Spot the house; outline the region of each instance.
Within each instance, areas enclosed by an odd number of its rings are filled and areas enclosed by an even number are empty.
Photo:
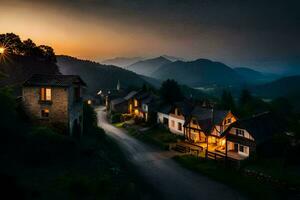
[[[22,89],[22,96],[25,109],[30,115],[34,121],[44,125],[50,125],[70,134],[71,135],[79,135],[82,133],[83,111],[82,90],[86,85],[82,79],[78,76],[72,75],[58,75],[36,74],[24,82]]]
[[[157,106],[156,101],[157,103],[157,97],[150,93],[151,92],[137,91],[132,91],[125,97],[124,97],[127,101],[128,99],[128,114],[132,115],[134,117],[140,118],[144,120],[145,121],[149,121],[149,116],[153,114],[156,110]]]
[[[199,143],[201,146],[203,143],[216,144],[223,141],[218,139],[220,135],[227,129],[229,125],[238,119],[233,115],[231,111],[227,110],[219,110],[208,107],[204,107],[196,106],[192,111],[190,115],[186,121],[184,125],[184,134],[187,140],[194,143]]]
[[[157,122],[158,124],[162,124],[164,127],[169,128],[169,114],[171,110],[172,107],[169,105],[165,105],[158,109],[157,114]]]
[[[277,121],[275,117],[269,112],[264,112],[266,113],[261,113],[245,119],[239,120],[229,125],[226,131],[221,134],[219,138],[223,138],[226,140],[225,153],[229,156],[235,155],[239,155],[239,157],[243,159],[249,157],[252,153],[256,151],[256,146],[264,143],[265,142],[270,141],[275,134],[281,134],[284,132],[284,128],[282,126],[280,121]]]
[[[109,105],[109,110],[110,112],[119,113],[126,113],[128,110],[128,101],[124,98],[118,98],[111,100],[111,101]]]
[[[174,103],[174,104],[171,108],[168,119],[169,123],[169,131],[175,134],[184,136],[184,126],[185,122],[190,115],[193,109],[193,105],[191,103],[183,101],[184,102],[180,102]]]

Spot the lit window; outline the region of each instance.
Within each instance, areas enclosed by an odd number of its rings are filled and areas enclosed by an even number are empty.
[[[137,107],[138,106],[138,102],[135,98],[134,102],[134,106]]]
[[[40,95],[40,100],[45,101],[51,101],[51,88],[41,88]]]
[[[43,109],[41,112],[41,116],[44,118],[48,118],[49,116],[49,109]]]

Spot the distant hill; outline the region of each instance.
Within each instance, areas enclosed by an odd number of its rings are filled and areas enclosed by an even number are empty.
[[[240,75],[236,71],[222,63],[218,62],[214,62],[206,59],[199,59],[194,61],[188,62],[178,61],[164,65],[158,68],[151,76],[163,80],[168,79],[174,79],[178,81],[182,84],[185,84],[192,87],[197,87],[211,85],[234,85],[242,83],[243,81]]]
[[[151,76],[157,69],[166,64],[173,62],[161,56],[156,58],[150,59],[149,59],[137,62],[133,64],[126,67],[127,69],[136,73],[139,74],[147,76]],[[154,78],[156,78],[155,76]]]
[[[20,94],[20,87],[23,82],[29,78],[34,74],[58,74],[60,73],[57,65],[53,63],[44,60],[40,60],[33,57],[28,56],[14,55],[10,55],[8,60],[4,62],[0,62],[0,72],[1,76],[0,81],[0,87],[7,86],[12,86],[16,88],[16,92],[19,96]]]
[[[240,68],[234,68],[234,69],[243,79],[244,80],[248,83],[253,84],[260,84],[270,82],[274,80],[279,78],[279,76],[274,74],[270,74],[257,71],[249,68],[242,67]]]
[[[296,75],[298,76],[293,76],[285,77],[269,83],[257,86],[252,88],[252,91],[254,94],[263,98],[269,99],[281,97],[287,98],[292,104],[296,109],[296,110],[300,112],[300,100],[299,102],[300,96],[300,75]]]
[[[125,67],[135,63],[141,60],[143,60],[143,58],[139,57],[134,57],[130,58],[124,57],[115,57],[117,58],[107,59],[100,62],[101,64],[110,65],[114,65],[120,67]]]
[[[257,86],[253,88],[253,90],[256,95],[260,95],[260,96],[272,98],[277,97],[283,96],[283,97],[295,94],[296,93],[300,94],[300,75],[296,75],[298,76],[291,76],[282,78],[269,83]]]
[[[57,63],[62,74],[67,74],[80,75],[83,80],[88,84],[88,92],[92,95],[96,94],[99,90],[104,89],[115,89],[117,85],[118,80],[120,81],[121,87],[125,88],[130,87],[141,87],[144,83],[149,84],[143,78],[136,74],[132,72],[115,66],[109,65],[104,65],[94,62],[85,60],[81,60],[73,57],[65,56],[57,56]]]

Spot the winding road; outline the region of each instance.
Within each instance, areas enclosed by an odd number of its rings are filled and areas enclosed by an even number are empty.
[[[137,168],[146,182],[162,193],[164,199],[196,200],[201,199],[205,200],[212,199],[231,199],[229,200],[238,199],[245,199],[241,194],[225,185],[214,181],[204,176],[197,174],[182,167],[173,160],[171,159],[175,154],[175,152],[169,151],[164,151],[144,143],[126,134],[125,130],[117,128],[112,125],[107,121],[106,114],[103,107],[98,107],[96,110],[98,118],[98,126],[100,126],[106,131],[108,135],[116,140],[129,159]]]

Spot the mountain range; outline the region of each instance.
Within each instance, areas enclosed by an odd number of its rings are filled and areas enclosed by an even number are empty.
[[[87,83],[88,87],[88,93],[92,95],[97,93],[99,90],[116,88],[118,81],[120,81],[121,87],[125,88],[130,87],[140,87],[144,84],[148,84],[148,82],[140,76],[130,71],[126,70],[122,68],[111,65],[104,65],[94,62],[86,60],[81,60],[73,57],[67,56],[57,56],[57,64],[61,73],[64,74],[80,75],[83,80]]]
[[[243,82],[243,80],[236,71],[224,64],[219,62],[214,62],[207,59],[198,59],[198,60],[186,62],[182,61],[178,61],[167,64],[159,67],[151,76],[162,80],[169,79],[174,79],[178,81],[183,84],[185,84],[192,87],[196,87],[212,85],[234,85],[239,84]]]
[[[158,77],[152,76],[151,75],[159,68],[167,64],[171,63],[173,62],[169,60],[162,56],[159,57],[150,59],[139,61],[133,64],[126,67],[126,69],[127,69],[141,75],[149,76],[156,78]]]
[[[120,67],[123,67],[121,68],[128,66],[137,62],[141,60],[143,60],[143,58],[139,57],[114,57],[116,58],[107,59],[100,62],[102,64],[108,65],[112,65]]]

